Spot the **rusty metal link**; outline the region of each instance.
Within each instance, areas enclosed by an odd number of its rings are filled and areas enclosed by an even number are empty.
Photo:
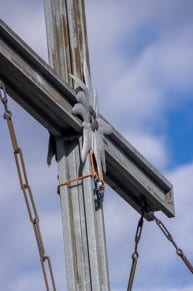
[[[192,274],[193,272],[193,266],[188,259],[184,253],[182,249],[180,249],[174,240],[173,237],[166,227],[162,221],[155,216],[153,212],[148,213],[148,215],[150,215],[152,219],[153,220],[155,221],[157,225],[160,229],[164,235],[172,244],[175,248],[176,249],[176,253],[183,261],[187,267],[190,271]]]
[[[43,258],[42,256],[41,262],[44,278],[47,290],[49,290],[49,284],[48,279],[46,274],[47,274],[48,271],[50,275],[50,277],[51,283],[54,291],[56,291],[56,289],[54,281],[54,277],[51,263],[50,258],[51,257],[45,256]],[[46,261],[48,266],[46,269]],[[47,271],[45,270],[48,269]]]
[[[33,225],[35,235],[37,243],[42,269],[43,274],[46,288],[47,291],[51,290],[56,291],[55,281],[54,278],[50,258],[45,255],[45,250],[43,242],[40,228],[39,223],[39,219],[38,214],[33,196],[28,180],[27,173],[24,160],[23,155],[21,148],[19,148],[12,120],[12,115],[8,108],[8,101],[6,91],[3,83],[0,80],[0,101],[3,103],[5,111],[4,113],[4,117],[7,122],[13,149],[20,185],[23,192],[24,197],[29,217],[30,220]],[[48,281],[48,277],[47,275],[48,271],[50,276],[50,281]],[[52,289],[49,288],[50,284],[52,285]],[[46,261],[48,266],[46,269]]]
[[[134,278],[136,270],[137,262],[139,257],[138,250],[138,246],[141,236],[143,227],[144,219],[144,211],[142,211],[142,214],[140,218],[138,223],[136,232],[135,237],[135,244],[134,253],[132,255],[132,265],[131,267],[129,280],[128,284],[127,291],[131,291],[132,289]]]
[[[43,258],[44,258],[45,254],[45,251],[43,242],[41,233],[39,225],[39,220],[38,222],[35,218],[33,224],[35,234],[38,247],[40,257]]]

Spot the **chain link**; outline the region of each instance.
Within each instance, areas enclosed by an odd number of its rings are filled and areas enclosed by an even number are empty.
[[[39,252],[40,259],[42,270],[47,291],[50,291],[48,278],[47,273],[49,272],[52,289],[54,291],[56,291],[55,281],[54,278],[50,258],[46,256],[40,228],[39,223],[39,219],[38,214],[33,196],[28,180],[23,154],[21,148],[19,148],[12,120],[12,114],[8,108],[8,100],[6,91],[3,83],[0,79],[0,101],[3,103],[5,112],[4,113],[4,118],[6,119],[9,131],[13,149],[19,180],[21,188],[22,189],[26,205],[30,221],[33,225],[35,235]],[[47,262],[47,267],[46,265]]]
[[[132,263],[131,267],[129,280],[128,284],[127,291],[131,291],[132,289],[134,278],[136,270],[137,262],[139,257],[138,250],[138,246],[141,236],[143,227],[144,217],[144,211],[142,211],[142,214],[140,218],[138,223],[136,232],[135,237],[135,244],[134,253],[132,255]]]
[[[188,259],[184,253],[182,249],[180,249],[174,240],[173,237],[166,227],[162,221],[155,216],[153,212],[150,212],[147,214],[151,216],[152,220],[154,220],[156,224],[160,229],[164,235],[172,244],[176,250],[176,254],[181,258],[187,267],[190,271],[192,274],[193,272],[193,266]]]
[[[135,245],[134,252],[132,255],[132,263],[131,267],[129,280],[128,284],[127,291],[131,291],[132,289],[134,279],[136,270],[137,263],[139,256],[138,249],[138,245],[141,237],[143,226],[144,220],[144,216],[149,218],[151,221],[155,221],[156,224],[164,235],[172,244],[176,250],[176,254],[181,258],[192,274],[193,272],[193,266],[188,259],[184,253],[182,249],[180,249],[173,238],[173,237],[164,224],[161,220],[156,217],[152,211],[149,211],[149,209],[145,203],[145,207],[142,210],[142,214],[139,220],[135,236]]]

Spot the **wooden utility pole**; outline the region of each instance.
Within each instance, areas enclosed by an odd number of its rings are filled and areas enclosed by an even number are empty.
[[[82,174],[91,172],[89,160],[82,166],[80,155],[82,144],[82,121],[72,114],[72,108],[76,102],[76,93],[73,89],[74,85],[69,77],[69,73],[77,74],[80,79],[82,78],[82,67],[83,59],[86,58],[88,63],[88,54],[85,19],[84,0],[45,0],[45,9],[48,40],[50,67],[42,60],[4,23],[0,19],[0,74],[9,95],[27,111],[56,138],[59,179],[61,183],[71,178],[75,178]],[[91,177],[71,185],[61,187],[60,191],[64,237],[68,290],[109,290],[109,283],[104,229],[102,208],[95,208],[93,188],[93,182]],[[174,217],[173,187],[170,182],[160,173],[127,141],[112,127],[112,134],[105,138],[105,154],[107,169],[104,179],[124,200],[141,213],[145,200],[151,212],[161,210],[169,217]],[[82,167],[81,173],[78,171]]]
[[[82,181],[78,181],[72,185],[62,187],[60,191],[62,214],[67,278],[68,290],[109,290],[109,282],[104,225],[102,206],[95,208],[94,197],[94,186],[92,178],[88,178]],[[44,0],[48,48],[50,66],[59,77],[71,86],[75,88],[70,73],[82,79],[83,77],[83,64],[85,59],[89,65],[89,60],[86,25],[84,0]],[[64,138],[56,138],[56,144],[58,161],[59,183],[63,182],[83,175],[92,171],[88,158],[84,167],[81,163],[81,159],[80,155],[82,144],[82,137],[68,137]],[[78,170],[83,167],[82,172]]]

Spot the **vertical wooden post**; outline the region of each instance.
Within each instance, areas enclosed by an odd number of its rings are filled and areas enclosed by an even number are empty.
[[[80,290],[84,291],[91,290],[109,290],[109,284],[105,237],[103,215],[102,207],[96,207],[94,197],[93,182],[91,178],[84,179],[86,180],[76,182],[71,185],[63,186],[60,191],[64,239],[67,281],[68,290]],[[50,65],[54,70],[56,74],[74,88],[73,81],[68,74],[73,74],[82,79],[83,61],[85,57],[89,66],[89,62],[86,26],[84,0],[44,0],[45,13],[49,59]],[[63,182],[69,179],[77,177],[81,174],[87,173],[91,170],[88,158],[81,173],[79,171],[81,164],[80,152],[82,143],[82,138],[78,139],[67,139],[57,138],[57,148],[59,181]]]

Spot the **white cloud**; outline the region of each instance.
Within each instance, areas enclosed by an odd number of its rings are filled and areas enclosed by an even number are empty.
[[[136,130],[136,132],[129,132],[124,134],[124,135],[131,144],[153,165],[157,168],[162,169],[166,168],[168,165],[168,160],[167,151],[165,147],[164,140],[164,138],[157,138],[152,135]]]
[[[100,99],[101,111],[108,119],[122,131],[124,127],[132,127],[137,123],[142,129],[144,126],[157,126],[162,121],[164,112],[169,108],[182,104],[187,95],[186,92],[188,88],[192,90],[192,82],[191,77],[193,73],[193,66],[191,54],[193,47],[193,43],[190,30],[192,26],[191,10],[192,6],[190,0],[182,5],[180,1],[163,1],[159,3],[152,1],[143,1],[143,3],[138,1],[128,2],[124,1],[118,2],[114,1],[98,2],[93,1],[87,3],[89,35],[91,54],[91,60],[93,71],[93,75],[97,86]],[[136,54],[132,54],[131,48],[139,52]],[[102,29],[99,29],[98,22],[100,22]],[[147,35],[153,31],[154,36]],[[103,73],[103,77],[101,79],[101,69]]]
[[[180,40],[180,34],[178,39],[165,42],[161,41],[152,44],[144,50],[138,58],[137,62],[130,66],[128,65],[122,66],[122,71],[116,78],[109,80],[107,93],[106,106],[109,110],[106,113],[109,119],[119,124],[124,124],[124,126],[132,126],[136,123],[143,128],[143,123],[152,125],[153,122],[157,125],[166,110],[180,105],[184,103],[187,98],[191,98],[186,93],[188,89],[192,89],[192,84],[191,77],[193,73],[193,64],[191,56],[193,47]],[[179,100],[179,92],[184,93]]]
[[[1,19],[5,22],[37,53],[44,59],[47,60],[47,47],[45,27],[43,1],[29,1],[19,0],[15,1],[7,0],[3,0],[1,4]]]

